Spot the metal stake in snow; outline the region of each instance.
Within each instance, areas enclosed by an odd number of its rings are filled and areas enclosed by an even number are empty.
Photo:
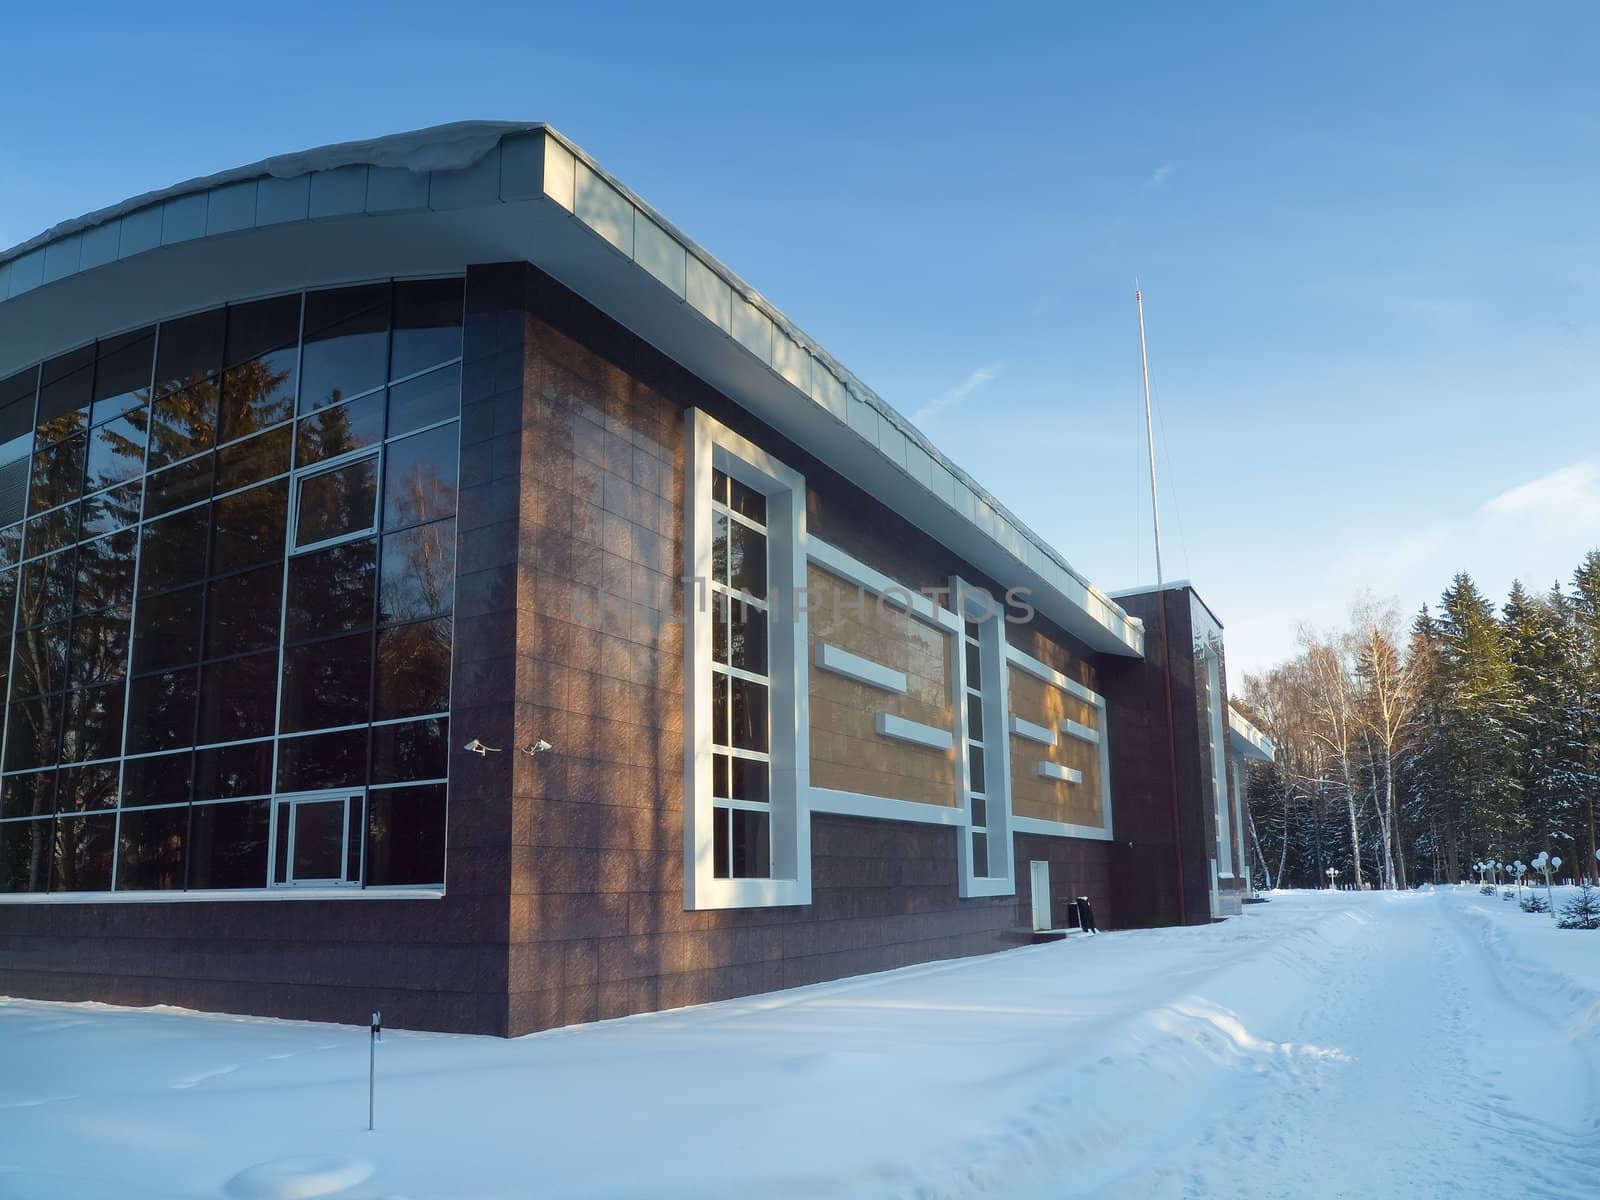
[[[369,1047],[369,1131],[373,1131],[374,1127],[375,1099],[375,1047],[377,1042],[381,1037],[381,1011],[373,1011],[371,1021]]]

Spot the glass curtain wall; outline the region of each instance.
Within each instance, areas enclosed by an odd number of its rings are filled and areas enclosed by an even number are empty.
[[[384,283],[288,295],[210,310],[100,341],[0,381],[0,681],[6,700],[0,764],[0,892],[438,885],[443,878],[463,286],[460,278]]]

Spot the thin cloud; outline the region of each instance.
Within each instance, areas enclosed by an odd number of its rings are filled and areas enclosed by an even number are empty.
[[[920,425],[942,412],[963,402],[974,393],[993,381],[1001,371],[1001,364],[993,364],[975,368],[962,381],[916,410],[912,415],[912,421]]]
[[[1506,489],[1468,508],[1457,518],[1425,524],[1389,536],[1367,537],[1345,548],[1325,548],[1319,580],[1302,607],[1283,606],[1258,612],[1227,627],[1230,664],[1254,673],[1295,653],[1294,629],[1301,621],[1316,627],[1333,627],[1344,619],[1350,597],[1363,587],[1396,599],[1407,619],[1423,601],[1434,605],[1457,571],[1468,571],[1493,603],[1500,605],[1513,578],[1537,593],[1568,579],[1585,553],[1600,545],[1600,460],[1588,459],[1568,464]]]
[[[1600,504],[1600,467],[1592,462],[1580,462],[1554,471],[1531,481],[1506,490],[1482,504],[1481,512],[1492,517],[1525,516],[1531,514],[1565,514],[1591,516]]]
[[[1162,164],[1150,176],[1147,181],[1147,186],[1153,188],[1162,187],[1172,176],[1177,168],[1172,164]]]

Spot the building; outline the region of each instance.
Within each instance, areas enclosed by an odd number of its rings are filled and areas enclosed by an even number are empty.
[[[1228,790],[1233,806],[1232,828],[1236,831],[1233,852],[1243,868],[1238,873],[1242,883],[1242,898],[1249,896],[1254,889],[1251,872],[1251,835],[1247,805],[1249,792],[1250,763],[1274,762],[1276,754],[1275,744],[1232,705],[1227,708],[1229,765]]]
[[[1203,770],[1190,671],[1173,706],[1151,691],[1150,618],[1097,589],[783,315],[558,134],[540,125],[468,123],[281,157],[137,198],[64,224],[0,256],[0,600],[11,634],[0,795],[0,993],[352,1021],[379,1007],[398,1026],[505,1034],[748,993],[1017,944],[1090,895],[1105,926],[1211,919],[1192,842],[1216,815],[1220,774]],[[1205,611],[1191,592],[1166,591],[1174,629],[1155,662],[1184,656]],[[1210,696],[1222,695],[1220,625]]]
[[[1150,824],[1135,825],[1135,816],[1118,808],[1117,840],[1127,840],[1132,869],[1119,876],[1121,917],[1131,925],[1198,923],[1238,914],[1249,886],[1242,803],[1230,762],[1238,751],[1228,733],[1237,717],[1227,700],[1225,649],[1222,624],[1188,581],[1175,581],[1161,588],[1116,592],[1115,599],[1146,629],[1145,654],[1137,660],[1116,665],[1108,682],[1114,794],[1165,792],[1170,801],[1164,813],[1150,813]],[[1149,886],[1153,878],[1170,876],[1172,887]],[[1271,745],[1257,733],[1269,755]]]

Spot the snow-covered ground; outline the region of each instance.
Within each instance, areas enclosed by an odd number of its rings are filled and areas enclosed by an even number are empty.
[[[1460,1197],[1508,1191],[1523,1197],[1600,1197],[1600,932],[1568,931],[1470,888],[1416,894],[1286,893],[1212,928],[1116,933],[742,1000],[540,1034],[514,1041],[389,1032],[379,1048],[378,1130],[366,1132],[366,1029],[23,1001],[0,1002],[0,1200],[337,1195],[344,1198],[713,1197],[969,1197]],[[262,1181],[289,1157],[316,1159],[335,1194],[310,1189],[275,1191]]]

